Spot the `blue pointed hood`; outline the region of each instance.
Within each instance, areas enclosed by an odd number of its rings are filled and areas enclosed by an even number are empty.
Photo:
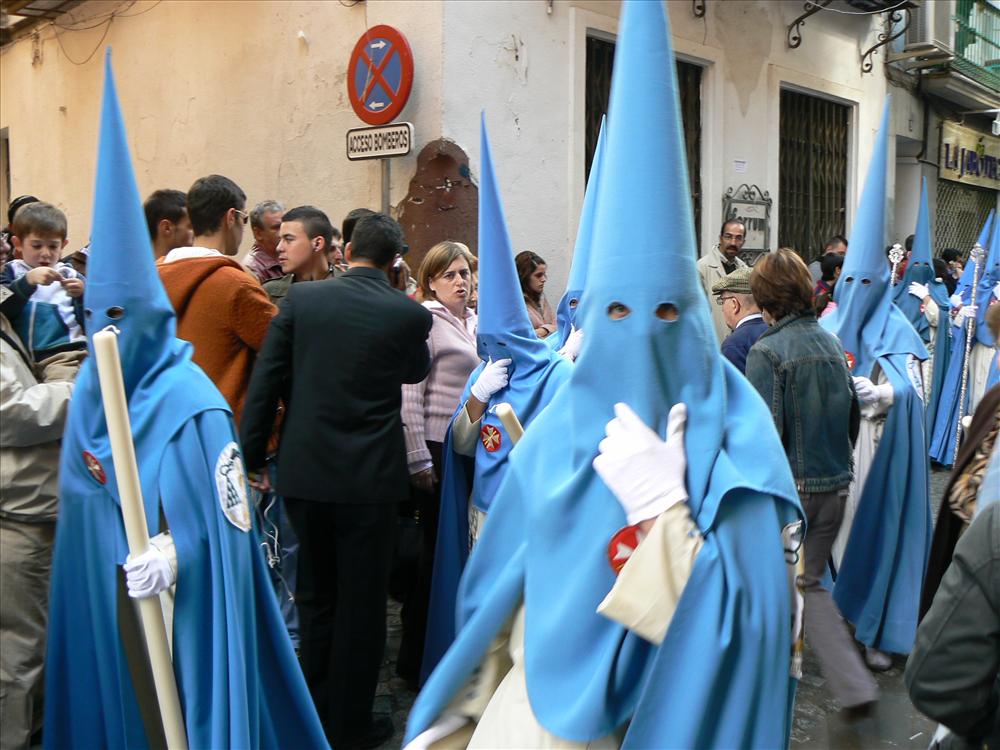
[[[893,289],[895,303],[918,332],[925,343],[930,340],[930,326],[923,312],[921,300],[908,292],[911,283],[916,282],[927,285],[933,300],[939,307],[946,306],[948,296],[945,285],[940,281],[936,281],[932,257],[930,221],[927,191],[926,178],[923,177],[920,206],[910,259],[905,272],[899,282]]]
[[[565,344],[573,327],[578,327],[576,318],[579,304],[585,285],[591,255],[593,226],[596,209],[596,186],[599,182],[604,157],[606,118],[602,117],[601,125],[583,203],[581,214],[567,287],[557,307],[558,335],[554,343],[557,350]]]
[[[484,115],[481,122],[481,171],[479,205],[479,296],[477,342],[479,355],[484,361],[510,358],[508,385],[492,396],[481,424],[482,438],[476,449],[473,501],[480,510],[488,511],[496,490],[506,471],[507,460],[512,444],[502,424],[492,411],[493,406],[504,402],[510,404],[525,429],[548,403],[554,393],[567,377],[572,366],[536,335],[530,322],[518,278],[511,244],[491,154]],[[483,369],[481,365],[469,377],[461,403],[467,400],[471,387]]]
[[[90,253],[84,299],[89,355],[77,378],[66,430],[65,446],[77,446],[96,457],[107,473],[109,491],[118,498],[92,343],[92,335],[113,324],[118,330],[118,344],[137,460],[141,468],[160,455],[167,440],[192,415],[210,408],[229,409],[214,385],[191,360],[191,345],[175,338],[175,314],[157,273],[141,201],[131,163],[125,126],[116,91],[109,48],[105,61],[105,83],[101,115]],[[142,483],[148,518],[154,518],[159,499],[155,490],[157,471],[142,469]],[[61,472],[68,475],[78,468],[79,455],[72,448],[63,451]]]
[[[854,226],[851,233],[849,249],[833,295],[838,307],[832,314],[823,318],[821,324],[839,338],[847,354],[853,375],[870,377],[877,357],[889,354],[912,354],[924,360],[928,355],[920,336],[897,306],[892,303],[894,291],[890,283],[890,270],[884,250],[888,122],[891,97],[887,97],[875,142]]]
[[[518,278],[512,247],[493,164],[484,113],[481,117],[481,170],[478,231],[479,273],[477,340],[480,357],[484,360],[511,357],[515,368],[528,364],[528,360],[548,359],[545,346],[535,333],[529,318]]]
[[[964,304],[970,304],[970,295],[974,274],[974,264],[970,260],[966,262],[956,287],[956,294],[961,296]],[[991,248],[992,230],[994,226],[995,210],[991,209],[977,239],[977,244],[981,246],[986,253],[988,259]]]

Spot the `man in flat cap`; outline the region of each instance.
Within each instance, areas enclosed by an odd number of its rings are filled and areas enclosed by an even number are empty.
[[[750,267],[741,267],[713,284],[712,291],[716,304],[721,306],[723,319],[731,332],[721,343],[721,353],[744,374],[748,350],[768,328],[750,288]]]

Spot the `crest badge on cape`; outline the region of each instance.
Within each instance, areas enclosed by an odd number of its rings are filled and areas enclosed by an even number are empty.
[[[246,489],[246,475],[241,455],[237,443],[231,442],[222,449],[216,464],[215,477],[220,506],[226,518],[239,529],[249,533],[251,521]]]

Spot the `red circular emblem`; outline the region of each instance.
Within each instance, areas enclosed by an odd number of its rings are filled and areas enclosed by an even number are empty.
[[[502,442],[501,433],[495,426],[487,424],[482,427],[481,432],[481,440],[487,452],[496,452],[501,446]]]
[[[102,485],[106,484],[107,479],[106,474],[102,466],[96,457],[88,451],[83,451],[82,455],[87,469],[94,478]]]
[[[612,537],[607,549],[608,561],[616,576],[628,561],[644,537],[638,525],[623,527]]]
[[[856,363],[856,359],[854,355],[850,352],[845,350],[845,356],[847,364],[849,370],[853,370]]]

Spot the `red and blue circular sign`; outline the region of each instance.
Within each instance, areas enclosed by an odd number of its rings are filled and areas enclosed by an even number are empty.
[[[367,30],[358,40],[350,57],[347,80],[350,103],[358,116],[369,125],[382,125],[391,122],[404,108],[412,88],[414,69],[412,53],[409,44],[400,31],[388,25],[377,25]]]

